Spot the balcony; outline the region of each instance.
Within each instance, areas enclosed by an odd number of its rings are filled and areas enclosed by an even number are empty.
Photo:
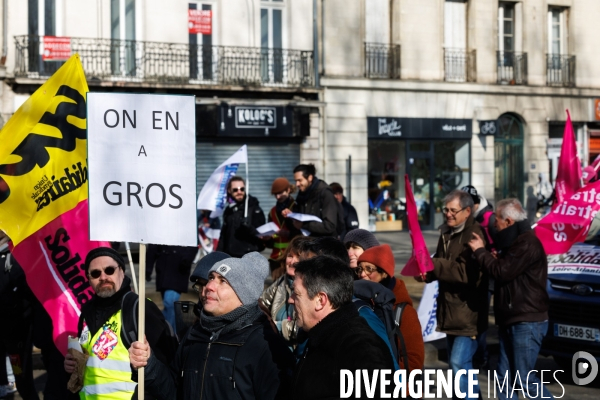
[[[375,43],[365,43],[365,77],[370,78],[395,79],[400,79],[400,45],[394,45]]]
[[[168,43],[72,37],[66,38],[67,54],[79,53],[87,79],[119,82],[204,85],[228,85],[258,87],[314,87],[313,51],[263,48],[221,46],[210,46]],[[45,36],[15,36],[16,54],[15,76],[37,79],[45,79],[54,73],[64,62],[44,59]]]
[[[547,86],[575,87],[576,56],[570,55],[547,54]]]
[[[527,70],[528,66],[527,61],[527,53],[497,51],[497,84],[520,85],[527,85]]]
[[[444,80],[450,82],[476,82],[476,50],[470,50],[458,48],[444,48]]]

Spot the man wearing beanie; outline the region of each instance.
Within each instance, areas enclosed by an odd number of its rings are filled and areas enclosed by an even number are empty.
[[[159,398],[172,399],[194,399],[198,398],[215,399],[237,398],[244,399],[289,399],[291,375],[295,362],[291,352],[282,339],[271,327],[267,319],[258,306],[258,299],[264,287],[264,280],[269,272],[268,261],[257,252],[252,252],[240,258],[227,258],[215,263],[209,271],[208,282],[203,289],[203,306],[199,320],[182,339],[173,362],[169,367],[154,356],[154,349],[145,342],[134,342],[130,350],[130,361],[134,368],[145,367],[145,384],[157,393]]]
[[[276,199],[277,203],[270,211],[268,215],[268,222],[274,222],[280,230],[278,233],[268,237],[263,237],[266,241],[266,246],[273,249],[269,259],[271,274],[281,266],[282,257],[285,250],[293,238],[301,233],[294,226],[292,220],[286,218],[282,215],[282,211],[286,209],[292,209],[295,204],[294,198],[290,195],[295,191],[295,187],[284,177],[279,177],[273,181],[271,192]],[[276,280],[278,277],[273,276]]]
[[[137,324],[138,317],[136,300],[137,296],[131,290],[131,281],[125,274],[125,264],[118,252],[108,247],[100,247],[90,251],[85,259],[84,269],[95,295],[92,299],[83,305],[78,326],[79,343],[89,357],[86,364],[83,379],[83,387],[80,392],[80,399],[96,398],[100,395],[116,399],[127,399],[136,398],[137,383],[132,380],[132,372],[130,367],[127,343],[133,342],[137,337],[137,332],[126,332],[123,321],[132,317]],[[172,353],[176,348],[176,340],[171,334],[171,329],[166,322],[162,313],[154,303],[146,298],[146,338],[156,350],[156,357],[167,363],[172,357]],[[74,372],[77,366],[74,357],[67,353],[64,364],[65,370],[69,373]],[[137,377],[137,371],[133,376]]]

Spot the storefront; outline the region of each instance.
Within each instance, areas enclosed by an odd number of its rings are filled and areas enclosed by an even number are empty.
[[[212,173],[219,165],[246,143],[248,150],[249,193],[258,198],[262,209],[266,213],[276,203],[270,191],[273,180],[281,176],[287,177],[293,183],[293,170],[300,162],[300,144],[305,136],[308,136],[308,108],[295,108],[290,106],[270,105],[260,105],[249,103],[242,104],[222,102],[218,104],[201,104],[197,106],[197,187],[199,192]],[[245,165],[241,164],[237,174],[245,178]]]
[[[451,191],[469,184],[471,180],[471,154],[472,120],[468,119],[402,118],[386,117],[368,117],[368,191],[370,212],[376,216],[375,229],[379,231],[406,229],[404,174],[409,175],[418,211],[420,224],[423,229],[435,229],[444,221],[441,212],[443,197]]]

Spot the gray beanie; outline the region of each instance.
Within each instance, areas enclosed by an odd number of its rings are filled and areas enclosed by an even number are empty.
[[[261,255],[257,252],[252,252],[245,255],[241,258],[227,258],[214,264],[209,273],[213,271],[223,276],[229,283],[244,306],[245,305],[256,303],[264,290],[264,282],[269,272],[269,264],[266,258]]]
[[[364,229],[355,229],[348,232],[345,236],[343,241],[345,246],[348,243],[353,242],[357,244],[362,248],[366,250],[372,247],[379,246],[380,244],[379,242],[372,233]]]

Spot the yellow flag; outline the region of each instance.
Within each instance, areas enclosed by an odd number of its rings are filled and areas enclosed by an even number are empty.
[[[87,173],[86,106],[86,95],[88,88],[79,56],[75,54],[20,107],[0,132],[0,229],[6,232],[15,246],[23,240],[65,212],[72,209],[88,197]]]

